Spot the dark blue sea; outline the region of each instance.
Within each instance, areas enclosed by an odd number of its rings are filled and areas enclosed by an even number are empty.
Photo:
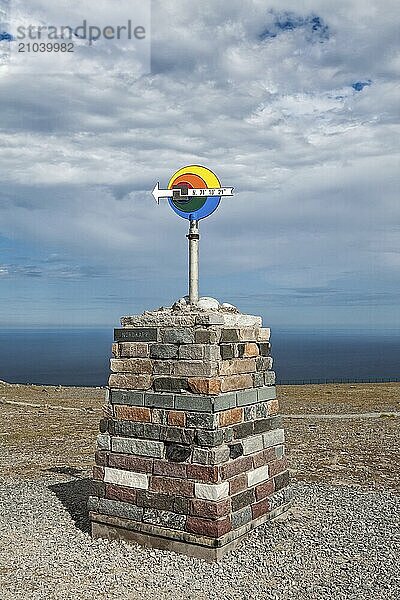
[[[273,329],[272,348],[278,381],[290,383],[337,381],[390,381],[399,380],[400,353],[400,333],[385,331],[356,332],[333,330],[306,331]],[[87,328],[80,329],[1,329],[0,334],[0,379],[14,383],[25,383],[82,386],[105,386],[108,375],[108,361],[112,339],[112,328],[102,329]]]

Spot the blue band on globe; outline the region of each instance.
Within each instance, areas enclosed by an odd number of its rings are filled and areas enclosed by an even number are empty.
[[[173,198],[168,198],[169,205],[175,213],[183,218],[190,220],[190,221],[203,219],[211,215],[217,208],[221,200],[221,196],[207,196],[203,205],[198,209],[192,212],[188,213],[181,210],[174,203]]]

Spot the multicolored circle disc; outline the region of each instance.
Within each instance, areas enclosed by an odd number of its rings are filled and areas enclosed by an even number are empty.
[[[168,189],[199,189],[220,188],[221,184],[218,178],[210,169],[197,165],[189,165],[178,170],[171,178],[168,184]],[[216,209],[220,202],[220,196],[183,196],[169,198],[168,201],[174,212],[183,218],[190,220],[200,220],[212,214]]]

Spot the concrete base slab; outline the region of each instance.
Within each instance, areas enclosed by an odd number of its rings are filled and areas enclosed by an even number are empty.
[[[235,549],[252,529],[287,512],[291,505],[290,502],[257,519],[222,538],[214,540],[209,539],[207,545],[162,536],[138,531],[134,527],[134,522],[121,519],[115,520],[109,517],[97,515],[98,520],[94,520],[92,513],[92,539],[102,538],[112,540],[121,540],[138,544],[145,547],[171,551],[193,557],[202,559],[208,562],[215,562],[220,560],[226,553]],[[121,522],[125,521],[125,527]]]

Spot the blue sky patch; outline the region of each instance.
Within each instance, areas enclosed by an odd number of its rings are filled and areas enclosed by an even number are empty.
[[[9,33],[4,31],[0,31],[0,42],[3,41],[12,41],[13,39],[13,38],[12,34]]]
[[[363,90],[364,87],[369,86],[370,86],[372,82],[371,80],[366,80],[368,81],[358,81],[354,82],[351,86],[354,90],[358,92]]]
[[[330,34],[328,26],[324,22],[322,18],[314,14],[306,16],[302,16],[295,13],[286,11],[279,13],[271,10],[272,22],[259,34],[259,38],[262,42],[268,39],[277,37],[282,32],[294,31],[296,29],[303,29],[307,38],[311,41],[316,41],[323,42],[329,39]]]

